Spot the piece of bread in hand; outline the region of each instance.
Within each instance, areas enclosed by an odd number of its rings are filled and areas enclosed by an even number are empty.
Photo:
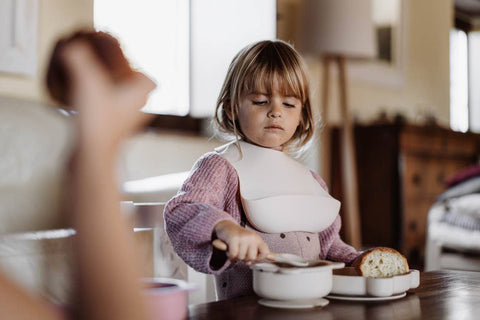
[[[352,266],[356,268],[362,276],[366,277],[383,278],[408,273],[409,269],[408,263],[405,257],[397,251],[391,248],[383,247],[378,247],[365,251],[353,261]]]

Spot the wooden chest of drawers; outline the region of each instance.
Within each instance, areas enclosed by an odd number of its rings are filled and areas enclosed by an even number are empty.
[[[425,127],[409,125],[393,125],[356,126],[355,133],[359,195],[363,247],[386,246],[395,248],[405,254],[412,265],[422,267],[425,244],[427,214],[436,197],[445,190],[444,180],[478,160],[480,135],[469,133],[461,133],[438,127]],[[341,157],[338,145],[338,130],[332,133],[332,192],[335,197],[342,199],[341,173],[339,164]]]

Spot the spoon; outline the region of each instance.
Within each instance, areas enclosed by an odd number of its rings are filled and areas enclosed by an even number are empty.
[[[266,258],[268,260],[286,264],[293,266],[300,267],[305,267],[309,265],[308,261],[297,255],[285,253],[269,253]],[[223,251],[227,251],[228,248],[226,243],[219,239],[215,239],[211,244],[217,249]]]

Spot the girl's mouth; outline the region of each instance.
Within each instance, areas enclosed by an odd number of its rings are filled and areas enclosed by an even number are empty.
[[[276,125],[272,125],[265,127],[265,129],[278,130],[282,130],[284,129],[280,126]]]

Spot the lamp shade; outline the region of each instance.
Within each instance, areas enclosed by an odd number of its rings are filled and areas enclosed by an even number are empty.
[[[340,55],[350,58],[373,58],[376,54],[376,46],[371,6],[371,0],[304,0],[301,10],[300,22],[297,47],[305,53],[328,55]]]

